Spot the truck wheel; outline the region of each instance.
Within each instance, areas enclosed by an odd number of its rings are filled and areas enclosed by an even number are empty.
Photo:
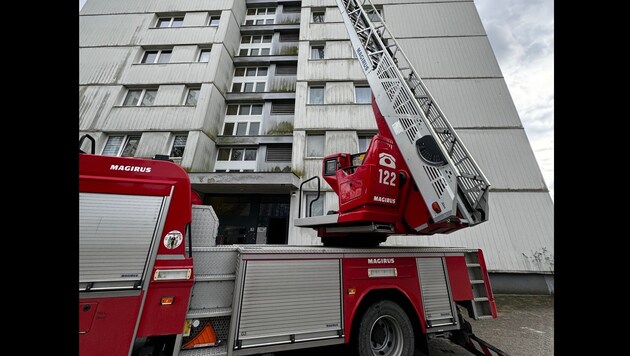
[[[369,307],[362,317],[359,328],[357,340],[359,356],[412,356],[414,353],[414,340],[413,327],[405,311],[397,304],[389,300],[385,300],[373,304]]]

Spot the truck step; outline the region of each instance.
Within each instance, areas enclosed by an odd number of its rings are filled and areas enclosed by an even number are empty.
[[[486,297],[478,297],[473,299],[475,300],[473,301],[477,302],[481,302],[488,301],[488,298]]]
[[[473,284],[482,284],[485,282],[482,280],[471,280],[470,283]]]
[[[209,274],[202,274],[200,275],[195,275],[195,280],[196,282],[209,281],[226,281],[235,280],[235,274],[215,274],[217,275]]]
[[[204,318],[224,316],[230,316],[232,313],[232,307],[222,307],[224,308],[194,309],[190,309],[185,317],[189,319],[198,318]]]
[[[227,345],[222,345],[220,346],[213,347],[194,349],[186,350],[182,350],[179,352],[179,356],[220,356],[227,355]]]

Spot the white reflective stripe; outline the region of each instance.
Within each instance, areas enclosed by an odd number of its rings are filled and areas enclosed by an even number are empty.
[[[159,260],[181,260],[185,259],[185,257],[181,255],[167,255],[163,254],[161,255],[157,255],[156,259]]]

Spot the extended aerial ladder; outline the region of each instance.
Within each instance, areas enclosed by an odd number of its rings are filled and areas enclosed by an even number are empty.
[[[298,218],[295,226],[316,228],[326,245],[339,237],[372,236],[383,242],[388,234],[422,234],[447,233],[488,220],[488,196],[490,184],[485,176],[431,95],[407,56],[403,51],[373,4],[370,0],[336,0],[353,47],[373,93],[372,105],[380,133],[372,139],[367,152],[358,154],[341,153],[324,157],[322,175],[339,197],[339,210],[326,216]],[[371,19],[378,19],[376,24]]]

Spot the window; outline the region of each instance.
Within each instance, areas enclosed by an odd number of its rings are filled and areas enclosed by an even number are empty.
[[[119,135],[117,136],[109,136],[105,146],[102,151],[102,155],[116,156],[129,157],[134,157],[141,135]]]
[[[183,134],[181,135],[175,135],[173,143],[170,154],[170,157],[181,157],[183,156],[187,140],[187,134]]]
[[[276,65],[275,72],[276,76],[292,75],[296,75],[297,73],[297,65],[277,64]]]
[[[284,5],[283,9],[283,13],[300,13],[301,11],[301,6],[292,6]]]
[[[266,86],[266,78],[268,74],[268,67],[239,67],[235,69],[232,87],[232,92],[265,92]]]
[[[281,32],[279,35],[279,42],[298,42],[299,40],[299,33],[297,32]]]
[[[169,28],[182,27],[184,18],[182,17],[160,17],[157,22],[156,27],[161,28]]]
[[[324,196],[323,192],[320,194],[319,199],[316,200],[318,193],[305,193],[305,207],[306,216],[319,216],[324,215]],[[311,206],[311,204],[314,200],[314,202]]]
[[[312,86],[310,87],[309,88],[309,104],[324,104],[324,86]]]
[[[123,106],[152,106],[154,102],[157,93],[157,89],[129,89],[123,102]]]
[[[372,139],[374,135],[375,134],[369,134],[366,133],[362,134],[358,134],[358,152],[366,152]]]
[[[198,62],[209,62],[211,51],[211,49],[200,49],[199,55],[198,58]]]
[[[219,26],[220,18],[220,16],[216,15],[218,16],[210,16],[209,25],[210,26],[216,27]]]
[[[275,20],[276,8],[249,8],[246,15],[245,20],[245,25],[265,25],[274,24]]]
[[[253,36],[247,35],[241,37],[241,43],[239,52],[239,56],[261,56],[270,55],[271,49],[272,35],[261,35]]]
[[[184,105],[189,105],[193,106],[197,105],[200,92],[200,88],[189,88],[185,99]]]
[[[369,86],[362,85],[360,86],[356,85],[358,86],[355,86],[355,103],[371,103],[371,90]]]
[[[282,144],[278,144],[276,145],[267,145],[266,155],[265,160],[267,162],[290,162],[292,159],[292,145],[290,144],[286,145]]]
[[[223,171],[230,172],[235,171],[248,172],[252,172],[256,169],[257,148],[253,147],[223,147],[218,149],[217,160],[215,163],[215,171]]]
[[[325,135],[323,134],[307,134],[306,139],[306,157],[323,157],[324,153]]]
[[[171,56],[172,50],[153,50],[149,51],[145,51],[141,63],[147,64],[164,63],[169,63]]]
[[[324,59],[324,45],[312,45],[311,48],[311,52],[310,59]]]
[[[278,115],[293,115],[295,111],[295,101],[293,100],[280,100],[276,101],[272,102],[271,110],[271,114]]]
[[[323,23],[325,20],[325,11],[323,10],[312,11],[312,17],[313,23]]]
[[[229,104],[227,109],[223,131],[223,135],[230,136],[234,135],[239,136],[252,136],[259,135],[260,133],[261,120],[263,104],[240,104],[242,105]]]

